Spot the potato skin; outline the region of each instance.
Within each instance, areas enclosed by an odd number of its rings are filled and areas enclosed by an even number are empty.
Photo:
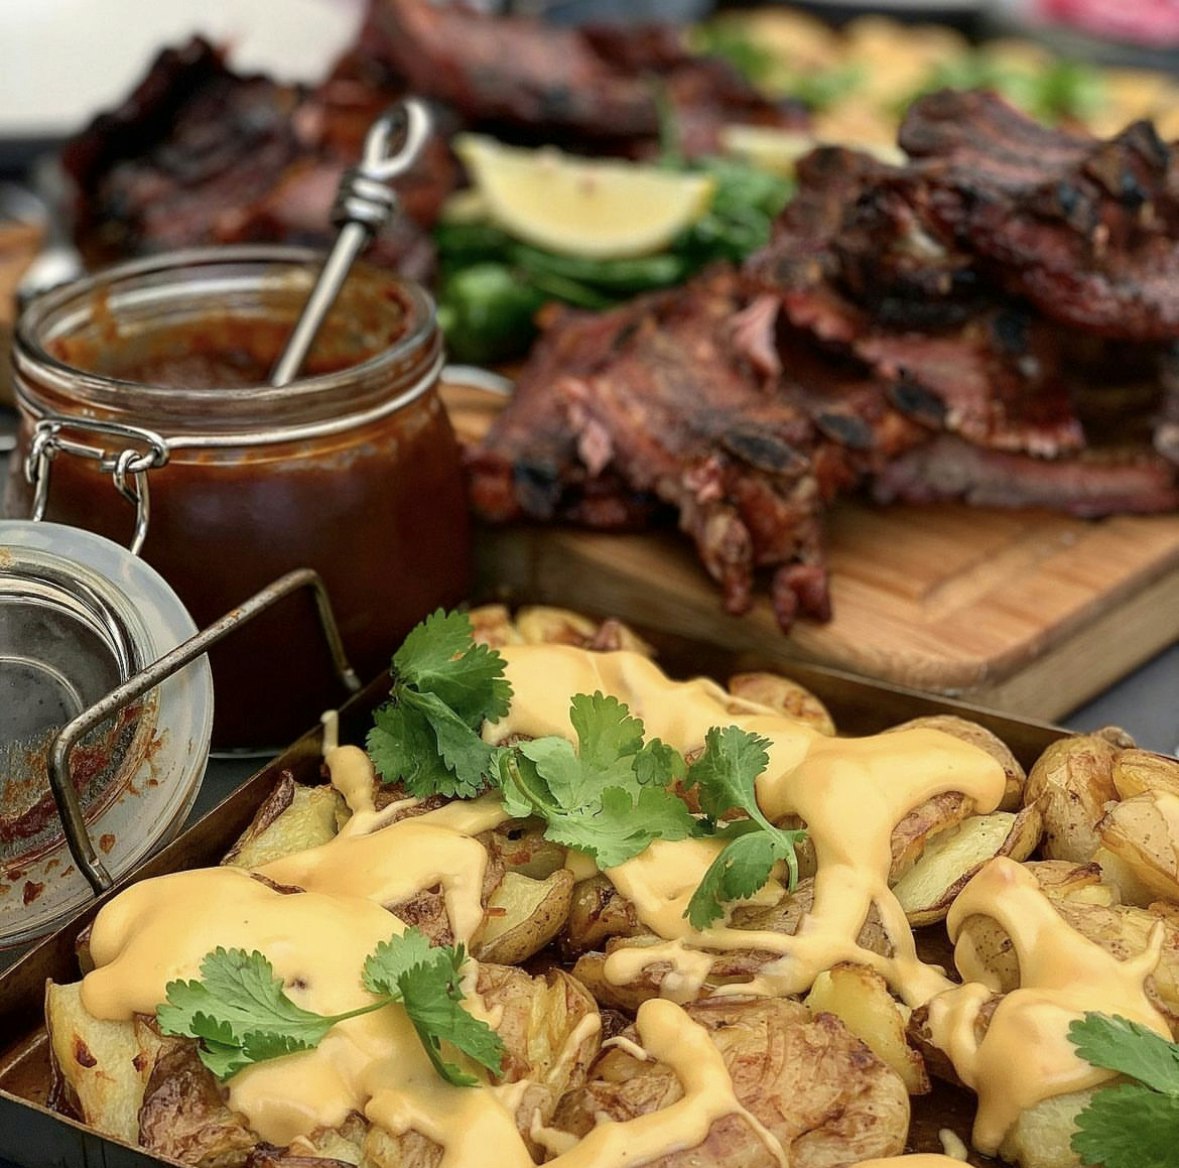
[[[139,1113],[139,1143],[151,1153],[200,1168],[240,1168],[258,1141],[243,1117],[230,1110],[223,1101],[216,1080],[200,1061],[195,1042],[182,1039],[168,1041],[162,1046],[150,1076]]]
[[[1095,857],[1102,866],[1105,877],[1117,886],[1124,900],[1144,907],[1158,898],[1179,903],[1179,856],[1175,853],[1179,840],[1179,797],[1162,790],[1147,790],[1142,793],[1112,804],[1096,827],[1101,846]]]
[[[572,872],[561,867],[541,882],[511,871],[507,872],[488,898],[483,927],[472,941],[472,953],[479,961],[507,965],[522,963],[543,949],[563,927],[569,914],[574,884]]]
[[[690,1018],[707,1029],[723,1056],[740,1102],[784,1144],[792,1168],[827,1168],[900,1153],[904,1148],[909,1118],[909,1100],[903,1081],[830,1013],[813,1016],[801,1003],[783,999],[739,999],[725,998],[687,1006]],[[666,1064],[638,1060],[624,1048],[608,1048],[594,1063],[585,1086],[563,1098],[553,1125],[580,1137],[591,1129],[601,1114],[620,1121],[655,1111],[683,1098],[682,1086]],[[762,1142],[740,1116],[730,1116],[714,1124],[703,1144],[659,1158],[651,1168],[769,1168],[775,1163]]]
[[[1083,863],[1092,860],[1101,842],[1097,827],[1105,813],[1106,804],[1119,798],[1113,779],[1113,767],[1120,748],[1098,734],[1063,738],[1051,744],[1032,767],[1024,792],[1025,806],[1038,806],[1044,821],[1043,858]]]
[[[830,737],[837,732],[834,720],[824,704],[806,688],[782,675],[768,672],[748,672],[735,675],[729,679],[727,690],[734,696],[757,702],[782,712]]]

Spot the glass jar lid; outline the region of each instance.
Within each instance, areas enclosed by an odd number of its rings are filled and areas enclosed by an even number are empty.
[[[172,589],[154,569],[119,545],[83,530],[46,523],[0,520],[0,947],[19,945],[40,935],[92,898],[91,887],[72,861],[48,781],[48,755],[63,726],[128,678],[197,632],[196,626]],[[70,770],[91,839],[115,879],[133,869],[178,832],[194,803],[208,755],[213,711],[212,678],[206,657],[202,657],[175,673],[144,699],[119,711],[80,741],[71,754]]]

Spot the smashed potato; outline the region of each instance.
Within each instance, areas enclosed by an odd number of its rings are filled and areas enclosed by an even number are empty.
[[[828,1013],[838,1017],[853,1035],[860,1039],[883,1061],[899,1075],[911,1095],[926,1094],[930,1089],[930,1081],[920,1054],[908,1044],[906,1037],[907,1016],[904,1007],[896,1001],[882,975],[866,966],[848,963],[840,963],[818,977],[805,1000],[807,1007],[815,1014]]]
[[[739,1102],[782,1143],[792,1168],[829,1168],[867,1158],[899,1154],[904,1148],[909,1122],[909,1098],[903,1081],[832,1014],[813,1015],[800,1003],[779,999],[737,1001],[715,1000],[686,1007],[691,1019],[706,1028],[724,1057]],[[603,1117],[617,1122],[658,1110],[682,1098],[683,1090],[676,1075],[662,1063],[636,1058],[632,1044],[607,1048],[591,1067],[585,1086],[565,1096],[552,1122],[556,1129],[582,1137]],[[705,1164],[712,1168],[771,1168],[776,1163],[759,1134],[741,1116],[728,1116],[713,1124],[704,1143],[660,1158],[665,1168],[685,1168]],[[635,1031],[629,1028],[622,1036],[633,1044]]]

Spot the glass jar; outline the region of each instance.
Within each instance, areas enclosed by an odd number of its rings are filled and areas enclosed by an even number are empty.
[[[290,569],[311,566],[325,579],[349,656],[362,677],[382,671],[400,638],[428,611],[463,599],[469,584],[470,538],[458,446],[436,388],[443,355],[431,300],[418,286],[361,264],[354,269],[298,380],[279,389],[265,381],[313,282],[319,260],[303,249],[253,246],[180,252],[124,264],[43,295],[22,314],[14,342],[14,374],[20,421],[18,456],[11,459],[4,511],[10,517],[36,516],[88,529],[137,548],[174,588],[199,625],[205,626]],[[213,745],[220,747],[272,746],[290,740],[340,697],[309,601],[292,600],[242,629],[211,654],[217,708]]]
[[[94,897],[90,885],[70,858],[48,775],[51,747],[64,726],[138,672],[198,632],[175,593],[150,566],[123,547],[84,530],[47,523],[0,521],[0,730],[0,952],[42,935]],[[194,806],[207,760],[213,714],[213,689],[208,662],[199,658],[171,675],[144,697],[126,705],[78,742],[71,752],[69,772],[90,839],[109,875],[117,881],[176,835]]]

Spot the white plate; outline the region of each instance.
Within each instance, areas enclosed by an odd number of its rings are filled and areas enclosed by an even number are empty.
[[[230,64],[244,72],[264,72],[281,80],[313,82],[319,80],[354,39],[363,16],[365,0],[0,0],[0,139],[56,139],[75,133],[94,115],[118,103],[135,87],[160,49],[181,44],[197,33],[229,49]]]

